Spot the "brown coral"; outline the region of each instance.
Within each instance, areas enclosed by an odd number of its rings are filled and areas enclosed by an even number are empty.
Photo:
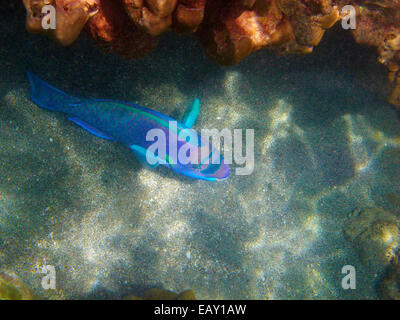
[[[23,0],[27,11],[27,18],[26,22],[27,30],[32,33],[44,33],[63,45],[70,45],[77,39],[83,28],[91,16],[97,13],[97,0],[86,0],[84,1],[78,0]],[[45,15],[42,11],[42,8],[46,5],[52,5],[56,10],[56,25],[55,29],[44,29],[42,25],[42,21]]]
[[[186,32],[195,32],[203,20],[204,16],[204,11],[206,3],[206,0],[180,0],[177,5],[173,18],[173,26],[174,30]]]
[[[129,58],[138,58],[143,56],[152,51],[156,44],[156,39],[142,30],[132,21],[119,3],[113,0],[98,0],[98,13],[92,17],[88,23],[89,29],[94,39],[99,42],[102,46],[109,48],[122,56]]]
[[[253,51],[263,47],[289,41],[293,38],[293,34],[291,26],[283,19],[283,15],[277,7],[275,2],[255,1],[251,9],[248,8],[251,3],[244,4],[240,1],[233,2],[231,6],[226,6],[225,0],[217,0],[210,3],[207,8],[207,13],[199,30],[198,35],[204,46],[208,55],[214,60],[221,64],[233,64],[237,63]]]

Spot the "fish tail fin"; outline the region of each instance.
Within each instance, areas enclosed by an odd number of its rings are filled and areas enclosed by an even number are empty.
[[[71,107],[70,105],[72,104],[81,102],[82,100],[76,97],[71,96],[63,92],[47,83],[28,71],[26,71],[27,76],[31,87],[30,93],[32,101],[39,106],[48,110],[64,112],[68,112]]]

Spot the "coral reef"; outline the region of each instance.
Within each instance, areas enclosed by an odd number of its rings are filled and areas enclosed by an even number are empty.
[[[264,47],[270,47],[281,53],[308,53],[312,51],[313,46],[317,45],[321,39],[325,29],[330,28],[339,18],[338,8],[334,6],[316,6],[310,9],[308,1],[281,0],[277,1],[236,1],[230,6],[223,0],[211,1],[198,34],[209,56],[221,64],[235,64],[254,51]]]
[[[396,215],[378,208],[369,208],[362,210],[354,210],[349,216],[349,218],[344,228],[344,232],[347,240],[351,241],[354,245],[360,256],[362,262],[376,270],[380,271],[390,263],[395,257],[396,250],[399,243],[399,220]]]
[[[252,52],[262,48],[270,48],[280,54],[295,53],[310,53],[320,41],[325,31],[347,15],[347,10],[344,14],[341,9],[346,5],[352,5],[356,12],[356,28],[351,31],[357,43],[377,47],[380,60],[389,70],[389,81],[394,87],[388,101],[400,108],[400,3],[396,0],[373,1],[345,0],[217,0],[210,1],[202,0],[23,0],[27,13],[27,29],[34,33],[44,33],[64,45],[72,44],[86,24],[92,35],[100,44],[125,57],[132,58],[142,57],[155,47],[157,36],[168,30],[194,33],[200,40],[210,58],[223,65],[229,65],[237,63]],[[55,6],[57,14],[57,29],[42,29],[41,22],[43,15],[40,9],[47,4]]]
[[[139,28],[129,17],[119,3],[113,0],[103,0],[98,2],[98,13],[92,17],[88,23],[88,27],[94,39],[103,46],[108,48],[117,53],[128,58],[138,58],[143,56],[152,51],[156,44],[156,39]]]
[[[94,15],[98,12],[97,7],[97,0],[86,0],[82,1],[72,0],[23,0],[25,6],[27,10],[26,26],[28,31],[32,33],[43,33],[57,41],[63,45],[70,45],[76,40],[90,17]],[[52,5],[56,10],[56,25],[55,29],[44,29],[42,25],[42,21],[45,16],[41,9],[46,5]]]

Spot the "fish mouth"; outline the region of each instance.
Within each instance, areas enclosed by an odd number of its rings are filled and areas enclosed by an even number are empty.
[[[215,164],[211,163],[211,164],[207,166],[207,168],[200,171],[200,174],[207,178],[211,180],[215,179],[215,181],[219,181],[227,179],[229,175],[229,166],[222,161],[221,163],[217,164]]]

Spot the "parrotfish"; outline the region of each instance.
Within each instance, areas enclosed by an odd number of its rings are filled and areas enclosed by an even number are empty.
[[[211,181],[217,181],[229,177],[229,167],[216,149],[211,146],[208,140],[202,138],[198,133],[191,129],[198,115],[200,107],[200,101],[196,98],[186,111],[181,122],[160,113],[133,103],[106,99],[89,99],[72,96],[61,91],[35,76],[31,72],[26,72],[31,86],[31,98],[33,102],[44,109],[61,112],[68,115],[68,119],[97,137],[114,141],[121,143],[129,147],[140,161],[148,167],[155,168],[160,164],[170,168],[180,174],[199,179]],[[158,141],[164,148],[165,152],[150,152],[155,139],[148,139],[148,133],[153,129],[164,135],[167,139]],[[183,161],[179,154],[181,148],[189,151],[189,161]],[[194,139],[182,138],[181,133],[188,129],[195,134]]]

